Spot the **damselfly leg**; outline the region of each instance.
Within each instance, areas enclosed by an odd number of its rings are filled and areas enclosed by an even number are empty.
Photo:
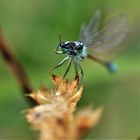
[[[68,73],[72,62],[72,58],[70,58],[68,65],[68,66],[64,75],[63,78],[65,78],[67,74]]]
[[[80,71],[81,75],[80,84],[82,82],[84,74],[83,70],[80,64],[78,63],[77,62],[78,66],[78,67]]]
[[[67,57],[65,58],[58,64],[49,70],[50,71],[51,71],[59,67],[66,62],[69,58],[70,57]]]
[[[74,61],[73,60],[75,71],[75,78],[76,80],[78,76],[79,77],[77,65],[78,64]]]
[[[77,61],[73,61],[74,63],[75,71],[75,75],[76,73],[75,79],[79,78],[79,74],[78,72],[80,69],[81,77],[79,84],[80,82],[81,84],[84,74],[83,70],[81,66]]]

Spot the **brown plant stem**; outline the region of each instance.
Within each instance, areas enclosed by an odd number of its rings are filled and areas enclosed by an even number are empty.
[[[33,92],[32,88],[30,84],[27,76],[22,66],[17,59],[10,49],[8,44],[6,40],[5,40],[1,31],[0,32],[0,52],[4,59],[6,63],[7,63],[11,70],[14,74],[20,85],[22,90],[22,92],[27,101],[33,106],[37,105],[37,102],[30,97],[29,96],[25,96],[26,93],[26,95],[31,93],[32,92]]]

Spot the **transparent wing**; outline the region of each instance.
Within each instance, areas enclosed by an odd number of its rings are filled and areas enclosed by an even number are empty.
[[[99,57],[97,58],[105,59],[109,56],[113,54],[110,53],[116,53],[119,47],[117,47],[119,43],[123,40],[128,30],[127,25],[127,16],[123,14],[120,14],[120,15],[116,17],[106,26],[100,32],[92,33],[88,31],[84,30],[83,34],[85,34],[83,42],[85,43],[86,47],[92,48],[90,49],[90,53],[92,50],[92,55]],[[84,29],[88,29],[89,28],[88,26]],[[86,33],[87,32],[89,33]]]
[[[80,41],[82,41],[86,44],[90,43],[88,41],[90,37],[91,39],[91,36],[94,37],[94,35],[98,30],[99,25],[100,21],[100,19],[101,15],[99,10],[97,10],[95,16],[94,14],[90,21],[88,25],[83,24],[81,25],[80,34]]]

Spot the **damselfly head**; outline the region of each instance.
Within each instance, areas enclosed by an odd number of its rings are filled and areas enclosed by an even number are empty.
[[[61,42],[59,45],[59,47],[63,48],[64,49],[68,49],[69,45],[69,41],[65,42]]]

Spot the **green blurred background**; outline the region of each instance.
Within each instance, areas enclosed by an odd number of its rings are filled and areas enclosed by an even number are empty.
[[[92,104],[95,107],[100,106],[104,106],[104,110],[101,122],[95,129],[88,134],[87,139],[136,139],[140,134],[140,38],[139,40],[140,32],[140,12],[139,10],[140,0],[39,0],[0,0],[0,25],[13,50],[24,67],[35,89],[39,89],[41,84],[45,84],[50,89],[52,86],[51,78],[47,71],[51,67],[61,60],[64,56],[54,54],[54,50],[58,43],[58,35],[61,34],[63,40],[74,40],[78,39],[80,24],[88,21],[94,12],[98,9],[100,9],[102,13],[102,23],[106,23],[106,21],[121,12],[126,13],[128,17],[129,32],[126,39],[122,45],[127,46],[127,49],[116,59],[119,69],[117,73],[111,76],[102,66],[87,60],[83,61],[82,65],[85,74],[84,81],[84,94],[78,105],[80,107],[87,106]],[[7,66],[0,55],[0,139],[34,139],[37,135],[30,130],[30,127],[27,123],[21,111],[28,108],[28,104],[21,95],[21,91],[17,82],[7,67]],[[53,72],[58,75],[62,75],[67,67],[65,65]],[[74,75],[72,68],[68,76],[72,79]]]

